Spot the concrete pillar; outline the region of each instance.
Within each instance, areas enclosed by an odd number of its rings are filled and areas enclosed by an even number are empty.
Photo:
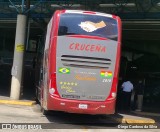
[[[16,33],[15,44],[14,53],[14,57],[12,69],[11,73],[12,75],[11,85],[11,89],[10,98],[16,100],[18,100],[20,98],[21,82],[22,74],[23,62],[23,58],[25,46],[26,29],[26,27],[27,17],[24,15],[20,14],[18,15],[17,16],[17,20]]]
[[[143,95],[137,95],[137,107],[136,111],[142,111],[143,101]]]

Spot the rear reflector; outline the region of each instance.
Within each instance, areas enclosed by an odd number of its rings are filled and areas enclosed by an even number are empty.
[[[115,98],[116,97],[116,93],[114,92],[112,92],[112,97]]]
[[[55,93],[55,89],[53,88],[49,88],[49,93],[53,95]]]

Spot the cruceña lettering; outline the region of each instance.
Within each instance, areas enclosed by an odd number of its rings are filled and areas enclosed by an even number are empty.
[[[105,54],[106,50],[106,47],[99,44],[84,44],[76,43],[72,43],[69,45],[69,49],[72,50],[84,51],[93,52],[104,52]]]

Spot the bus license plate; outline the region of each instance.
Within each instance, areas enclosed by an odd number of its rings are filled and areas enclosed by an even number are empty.
[[[88,107],[88,105],[86,104],[79,104],[79,108],[82,109],[87,109]]]

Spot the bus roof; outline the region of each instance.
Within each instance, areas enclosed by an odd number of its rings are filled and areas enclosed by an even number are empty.
[[[114,16],[110,14],[103,13],[90,11],[78,10],[64,10],[64,13],[73,13],[82,14],[86,14],[95,15],[108,17],[113,18]]]

